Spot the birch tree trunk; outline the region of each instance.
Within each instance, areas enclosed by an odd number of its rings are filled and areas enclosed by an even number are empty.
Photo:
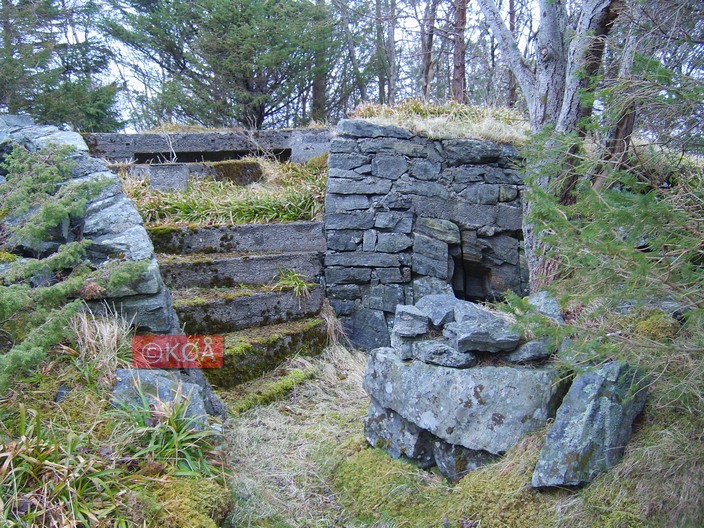
[[[422,99],[426,101],[430,98],[430,90],[435,71],[436,62],[433,51],[434,38],[435,34],[435,25],[439,0],[431,0],[427,2],[423,18],[420,22],[421,67],[421,78],[420,82],[421,94]]]
[[[477,0],[483,14],[498,42],[505,57],[528,104],[530,125],[533,131],[539,131],[548,125],[554,125],[559,132],[580,131],[581,119],[591,114],[592,106],[584,102],[583,93],[591,89],[590,83],[602,60],[605,40],[624,4],[624,0],[583,0],[574,24],[568,24],[566,0],[539,0],[539,24],[536,41],[537,45],[535,69],[526,62],[511,31],[504,23],[495,0]],[[530,222],[523,221],[525,251],[529,266],[531,290],[536,290],[551,280],[557,264],[542,257],[543,244]],[[545,174],[538,166],[526,168],[540,176],[535,183],[544,190],[548,189],[552,180],[561,176]],[[525,217],[529,216],[532,206],[529,198],[523,201]]]

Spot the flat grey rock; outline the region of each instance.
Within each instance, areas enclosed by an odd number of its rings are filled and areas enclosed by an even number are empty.
[[[429,317],[433,325],[439,327],[454,321],[454,309],[459,301],[454,295],[444,294],[431,294],[423,297],[418,300],[415,305],[418,309]]]
[[[546,338],[533,340],[520,346],[513,352],[500,356],[500,360],[510,363],[522,364],[547,359],[554,351],[548,345],[550,341]]]
[[[526,368],[514,367],[478,367],[467,369],[458,369],[434,366],[418,361],[404,363],[391,348],[375,349],[370,355],[363,384],[366,391],[376,399],[382,407],[394,410],[404,418],[451,444],[457,444],[473,450],[483,450],[500,455],[515,445],[522,437],[543,427],[554,413],[564,391],[564,385],[557,370],[551,367]]]
[[[455,322],[446,324],[442,332],[460,352],[501,352],[515,350],[522,336],[512,329],[512,322],[505,318],[495,314],[473,303],[462,301],[457,303],[454,310],[455,316]]]
[[[561,314],[559,305],[556,299],[546,291],[541,291],[528,296],[527,300],[539,313],[556,321],[561,324],[565,323],[564,319]]]
[[[393,334],[404,337],[414,337],[428,333],[429,327],[428,325],[429,321],[428,316],[414,306],[408,305],[400,305],[396,307],[393,330]]]

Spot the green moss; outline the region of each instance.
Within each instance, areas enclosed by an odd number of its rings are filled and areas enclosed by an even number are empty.
[[[363,441],[344,448],[349,453],[333,472],[333,486],[344,506],[361,522],[392,522],[396,527],[460,526],[475,522],[484,527],[532,528],[538,526],[552,526],[555,521],[550,492],[540,492],[531,488],[530,479],[538,453],[538,441],[528,438],[502,461],[467,474],[455,487],[448,487],[444,480],[401,460],[394,460],[381,450],[364,447]]]
[[[656,341],[661,341],[667,339],[671,339],[675,337],[680,329],[680,324],[666,312],[659,310],[655,310],[645,314],[635,322],[634,331],[638,336],[647,338]]]
[[[208,528],[216,528],[220,526],[232,505],[231,492],[223,485],[211,479],[174,478],[154,484],[150,491],[159,503],[162,509],[157,524],[162,528],[189,528],[193,527]]]
[[[294,369],[280,372],[270,378],[260,378],[252,382],[241,385],[236,389],[221,393],[230,413],[236,415],[246,411],[256,406],[266,405],[284,398],[297,386],[314,377],[315,373],[314,369]]]
[[[12,262],[20,258],[16,255],[11,253],[0,251],[0,263],[7,263]]]
[[[224,366],[220,369],[205,369],[204,373],[210,382],[220,388],[230,388],[254,379],[265,373],[273,370],[286,359],[295,355],[311,356],[321,353],[326,344],[327,335],[324,321],[319,318],[260,327],[225,335]]]

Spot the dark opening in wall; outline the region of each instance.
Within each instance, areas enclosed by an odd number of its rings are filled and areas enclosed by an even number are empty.
[[[290,160],[291,156],[291,149],[278,149],[264,152],[253,149],[251,150],[227,150],[204,152],[186,152],[176,151],[174,160],[174,152],[160,152],[140,153],[138,152],[134,154],[135,162],[139,164],[145,164],[171,162],[187,163],[214,162],[240,159],[248,156],[265,155],[269,156],[273,155],[278,161],[284,162]]]
[[[490,299],[491,295],[491,270],[475,262],[464,260],[459,256],[453,257],[454,263],[454,270],[452,278],[452,284],[455,296],[461,299],[471,301],[485,301]]]

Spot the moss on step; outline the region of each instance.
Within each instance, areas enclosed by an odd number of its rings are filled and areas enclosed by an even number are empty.
[[[321,319],[310,319],[254,328],[225,335],[224,366],[220,369],[207,369],[203,371],[212,384],[220,388],[229,388],[254,379],[266,372],[274,370],[282,361],[295,355],[310,356],[320,354],[326,345],[327,337],[325,322]]]
[[[243,287],[233,288],[195,288],[187,290],[179,290],[173,291],[173,303],[175,308],[204,306],[211,303],[226,301],[260,292],[267,292],[272,290],[269,286],[253,287]]]
[[[235,415],[242,413],[256,406],[265,405],[285,398],[297,386],[314,377],[316,371],[312,368],[301,369],[297,368],[289,369],[281,368],[263,377],[240,385],[234,388],[219,392],[227,407],[229,413]]]
[[[261,180],[263,176],[262,166],[257,161],[247,160],[228,160],[217,162],[206,162],[205,165],[212,168],[215,173],[215,179],[219,181],[227,181],[235,183],[239,185],[247,185]]]

